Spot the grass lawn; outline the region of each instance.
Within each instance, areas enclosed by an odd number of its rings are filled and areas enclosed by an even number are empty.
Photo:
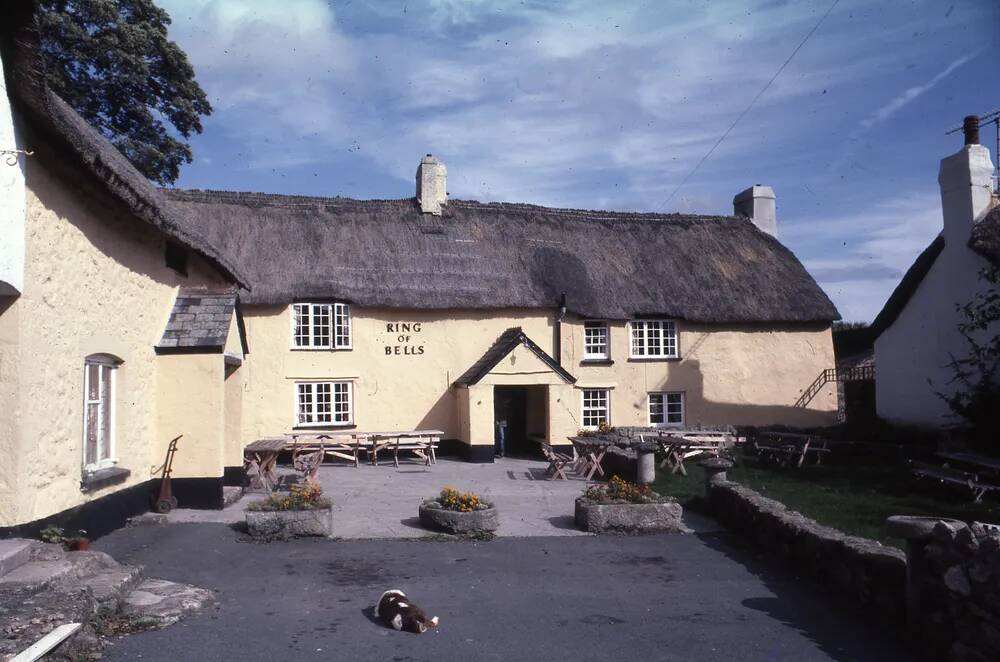
[[[728,477],[821,523],[851,534],[879,540],[885,544],[902,545],[902,541],[886,536],[882,528],[885,519],[892,515],[923,515],[949,517],[967,521],[975,520],[1000,524],[1000,501],[986,497],[983,503],[973,504],[964,491],[937,486],[927,481],[916,482],[904,466],[849,466],[839,465],[807,466],[800,469],[785,469],[756,463],[756,458],[744,459],[728,473]],[[664,471],[658,473],[654,488],[661,493],[674,496],[683,502],[704,496],[704,471],[694,463],[687,463],[688,476],[669,475]]]

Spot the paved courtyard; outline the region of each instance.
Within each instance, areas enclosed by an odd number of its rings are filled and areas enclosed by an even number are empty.
[[[111,643],[106,660],[395,660],[399,662],[469,660],[693,660],[909,660],[888,631],[847,606],[828,602],[800,579],[763,564],[754,552],[726,533],[625,537],[572,537],[500,538],[483,543],[406,540],[368,541],[308,540],[262,544],[243,542],[238,532],[220,523],[124,528],[98,541],[95,546],[123,562],[145,565],[147,574],[217,590],[219,606],[163,630],[135,634]],[[421,636],[391,631],[372,620],[371,603],[387,588],[400,588],[442,621],[439,629]]]
[[[450,458],[441,458],[430,468],[413,462],[394,468],[390,459],[388,463],[355,467],[343,464],[323,465],[319,474],[324,493],[334,501],[334,525],[336,537],[348,539],[411,538],[431,535],[418,524],[417,507],[421,501],[435,495],[447,484],[463,491],[475,491],[498,503],[501,525],[498,536],[571,536],[584,535],[573,526],[573,500],[583,491],[588,483],[575,475],[569,480],[548,480],[544,478],[545,462],[504,457],[493,464],[474,464]],[[224,511],[204,511],[181,509],[169,515],[172,522],[242,522],[244,509],[249,502],[262,497],[249,495]]]

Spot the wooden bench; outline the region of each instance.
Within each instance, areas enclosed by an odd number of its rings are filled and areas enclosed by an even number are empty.
[[[276,466],[279,453],[284,450],[287,442],[286,437],[266,437],[253,442],[244,448],[244,467],[251,488],[272,491],[278,480]]]
[[[961,486],[968,490],[975,504],[980,502],[987,492],[1000,490],[1000,486],[982,481],[977,474],[959,469],[952,468],[947,465],[939,466],[917,461],[910,461],[911,471],[916,477],[932,479],[942,483]]]
[[[560,478],[567,481],[568,479],[565,473],[565,468],[576,461],[574,457],[557,451],[546,441],[538,440],[541,451],[546,460],[549,464],[545,472],[550,480]]]
[[[757,456],[765,461],[770,461],[782,466],[794,466],[798,468],[802,467],[811,453],[816,466],[821,464],[823,454],[830,452],[827,439],[791,433],[764,433],[753,441],[753,449]]]

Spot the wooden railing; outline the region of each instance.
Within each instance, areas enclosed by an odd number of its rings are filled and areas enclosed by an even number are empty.
[[[832,382],[867,381],[874,380],[875,376],[874,365],[843,368],[824,369],[809,387],[802,393],[793,406],[800,408],[805,408],[826,384]]]

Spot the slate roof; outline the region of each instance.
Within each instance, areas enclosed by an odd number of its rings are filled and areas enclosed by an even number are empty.
[[[156,347],[158,353],[203,351],[208,352],[221,352],[225,345],[233,315],[237,313],[237,293],[235,289],[215,289],[188,287],[182,287],[179,291],[162,337]]]
[[[455,381],[455,385],[469,386],[479,382],[509,354],[519,345],[523,345],[568,383],[576,383],[576,378],[558,364],[556,360],[543,350],[526,335],[520,327],[512,327],[504,332],[479,360],[474,363],[468,370]]]
[[[602,319],[627,319],[640,315],[661,315],[697,322],[728,323],[777,323],[828,322],[840,317],[835,307],[791,251],[743,217],[637,213],[547,208],[533,205],[450,200],[439,217],[422,214],[416,199],[362,200],[214,191],[168,189],[164,191],[192,234],[199,233],[208,244],[217,246],[249,278],[254,291],[240,297],[246,304],[283,305],[305,297],[335,299],[370,307],[429,309],[555,309],[565,292],[567,310],[580,316]]]

